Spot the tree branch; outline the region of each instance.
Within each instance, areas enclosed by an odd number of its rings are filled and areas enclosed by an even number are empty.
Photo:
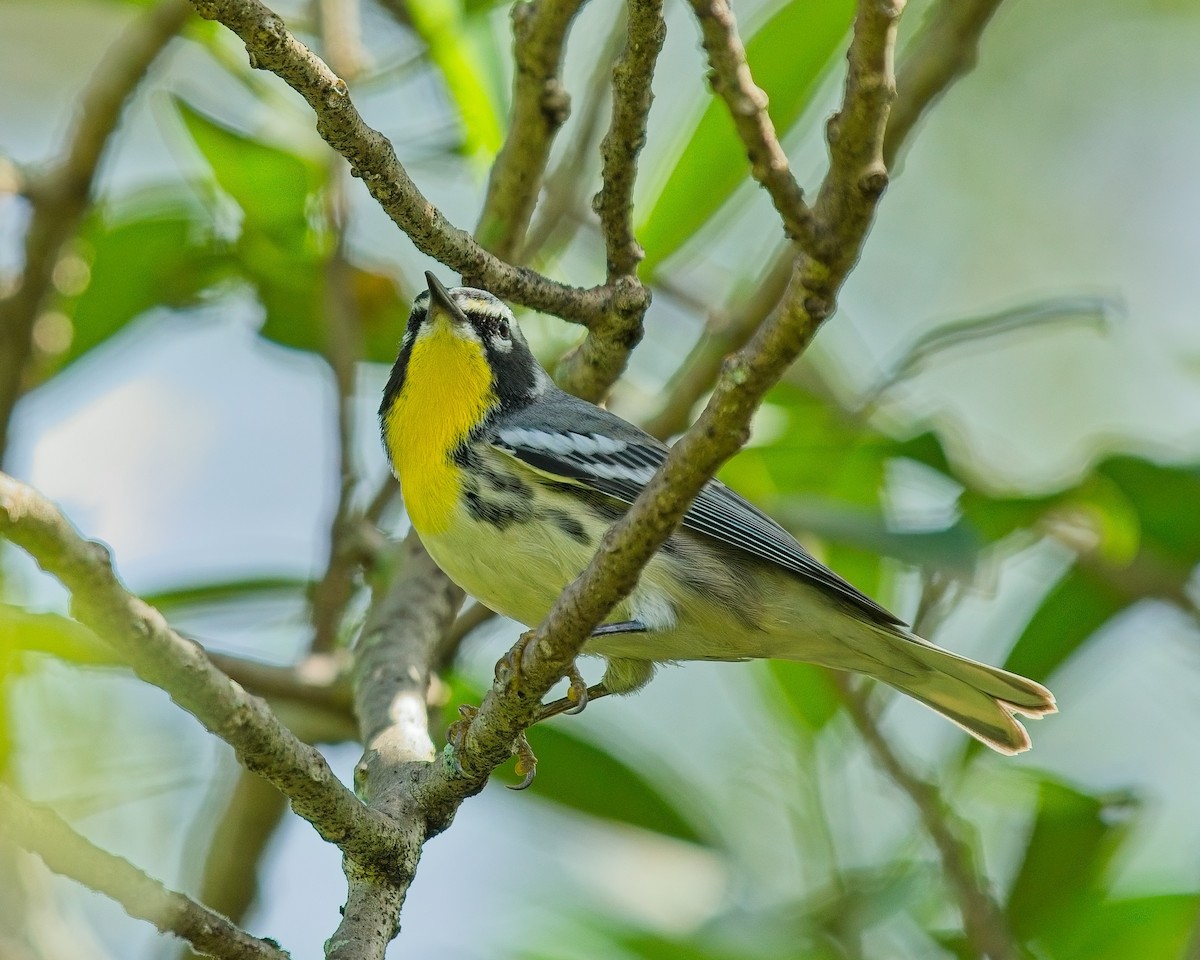
[[[269,700],[290,703],[312,715],[337,718],[337,723],[330,722],[327,731],[336,742],[350,737],[340,732],[352,714],[352,695],[347,671],[348,657],[344,655],[310,655],[296,664],[284,666],[206,650],[207,657],[220,671],[240,685]],[[46,654],[75,666],[108,668],[128,666],[90,627],[54,613],[34,613],[0,603],[0,657],[16,653]]]
[[[938,851],[945,877],[959,904],[966,936],[975,955],[993,960],[1018,960],[1023,955],[1012,938],[1000,908],[984,885],[975,866],[970,846],[959,838],[963,828],[952,811],[943,804],[936,788],[909,770],[883,736],[870,711],[863,690],[845,673],[833,673],[834,678],[851,719],[876,762],[898,788],[908,796],[916,808],[921,822]]]
[[[813,211],[818,226],[819,256],[832,278],[845,275],[857,261],[864,236],[875,207],[889,180],[883,157],[883,142],[891,104],[897,94],[894,70],[895,25],[906,0],[859,0],[849,53],[845,92],[842,108],[827,122],[826,134],[830,152],[830,167],[823,181]]]
[[[649,292],[637,278],[637,266],[645,256],[633,233],[632,208],[638,156],[646,140],[647,119],[653,99],[652,82],[656,63],[666,36],[661,0],[629,0],[626,45],[613,71],[613,101],[610,128],[601,145],[602,165],[602,188],[593,201],[605,239],[608,285],[625,290],[630,301],[629,309],[612,311],[603,321],[593,325],[583,343],[564,359],[558,370],[559,379],[570,384],[571,391],[588,399],[599,400],[624,369],[630,353],[642,337],[644,316],[650,302]]]
[[[244,40],[253,67],[273,71],[306,100],[316,115],[318,133],[351,164],[351,174],[360,178],[391,219],[407,234],[418,249],[484,286],[497,295],[585,326],[601,321],[610,310],[620,309],[629,296],[619,287],[578,288],[553,281],[532,270],[513,265],[493,255],[466,233],[452,225],[421,193],[400,162],[391,143],[380,132],[367,125],[351,101],[344,81],[288,31],[282,19],[258,0],[190,0],[202,17],[219,21]]]
[[[172,933],[191,944],[200,953],[225,960],[286,960],[288,954],[271,941],[250,936],[224,917],[178,892],[171,890],[124,859],[100,849],[77,833],[55,813],[25,801],[8,787],[0,783],[0,835],[38,855],[51,870],[71,878],[119,903],[130,916],[148,921],[164,933]]]
[[[503,146],[492,167],[482,212],[474,235],[482,246],[504,260],[515,261],[523,257],[524,241],[535,206],[554,137],[570,115],[570,99],[560,78],[566,35],[584,0],[520,0],[512,8],[514,67],[511,125]]]
[[[21,394],[33,346],[34,326],[53,290],[53,272],[66,242],[73,236],[88,205],[97,168],[125,106],[152,63],[183,26],[190,11],[184,0],[163,0],[134,21],[106,53],[82,95],[65,158],[53,171],[33,179],[24,187],[33,209],[25,237],[23,269],[13,293],[0,300],[0,466],[4,459],[13,409]]]
[[[232,745],[242,765],[270,781],[290,799],[294,810],[311,823],[325,839],[339,846],[349,857],[387,872],[402,839],[389,819],[365,807],[337,780],[319,752],[303,743],[277,719],[264,701],[249,694],[214,667],[200,646],[173,631],[158,611],[127,592],[117,579],[106,547],[83,538],[50,502],[31,489],[0,472],[0,533],[30,553],[44,570],[59,578],[72,594],[72,615],[91,628],[128,662],[139,677],[165,690],[175,702],[198,718],[207,729]]]
[[[910,40],[897,75],[897,95],[889,117],[884,146],[884,161],[890,168],[893,164],[900,148],[924,113],[934,104],[956,79],[971,71],[976,64],[980,35],[1003,0],[939,0],[927,12],[919,30]]]
[[[377,597],[355,648],[355,704],[366,750],[354,774],[368,804],[392,817],[406,836],[405,859],[400,869],[384,875],[363,872],[352,863],[347,864],[348,895],[341,924],[326,945],[326,956],[332,960],[382,960],[387,945],[397,934],[400,912],[429,831],[427,818],[413,804],[411,785],[417,769],[429,766],[437,753],[429,735],[426,699],[437,644],[452,623],[464,595],[435,565],[413,533],[399,549],[399,572],[383,595]]]
[[[526,235],[523,256],[531,262],[566,222],[571,221],[567,236],[560,245],[560,249],[584,221],[582,200],[587,191],[586,178],[582,175],[588,168],[589,155],[598,143],[603,110],[608,96],[613,63],[619,55],[623,45],[626,24],[622,21],[614,24],[607,39],[599,51],[587,84],[583,110],[576,121],[574,137],[544,181],[543,197],[535,212],[537,216]]]
[[[712,70],[710,77],[713,91],[725,100],[738,133],[748,153],[753,177],[768,193],[783,223],[785,234],[810,251],[813,246],[813,220],[802,190],[792,173],[786,156],[779,143],[768,110],[768,96],[753,80],[732,8],[727,0],[690,0],[701,27],[704,47]]]
[[[653,100],[652,84],[657,60],[665,40],[666,30],[661,0],[628,0],[627,42],[612,72],[613,99],[610,128],[601,144],[602,168],[602,188],[593,201],[593,207],[599,217],[607,253],[607,279],[610,285],[622,277],[636,277],[637,268],[644,255],[634,236],[632,217],[633,197],[638,157],[646,141],[648,116]]]

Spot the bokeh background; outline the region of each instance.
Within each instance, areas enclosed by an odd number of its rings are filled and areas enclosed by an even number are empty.
[[[896,754],[936,785],[1023,948],[1040,960],[1200,958],[1200,650],[1194,570],[1200,559],[1200,334],[1198,317],[1200,6],[1190,0],[1010,1],[985,33],[979,65],[931,111],[902,157],[837,315],[759,415],[752,444],[721,476],[790,525],[817,555],[948,647],[1034,675],[1055,689],[1062,713],[1031,726],[1035,750],[1013,760],[986,754],[922,707],[876,692],[870,701]],[[307,590],[323,574],[339,491],[338,387],[330,357],[325,283],[331,258],[344,257],[361,337],[351,401],[355,504],[367,503],[387,473],[373,412],[421,270],[449,271],[423,258],[328,154],[303,103],[272,76],[251,71],[232,36],[197,18],[159,60],[131,103],[101,169],[94,206],[55,274],[56,297],[37,327],[38,379],[17,408],[4,467],[57,501],[82,531],[111,545],[124,582],[213,649],[283,664],[301,657],[312,639]],[[427,849],[392,954],[462,957],[936,958],[972,956],[944,869],[908,797],[872,763],[826,674],[806,666],[756,663],[665,668],[647,692],[532,731],[542,766],[533,790],[513,795],[494,782]],[[195,892],[231,797],[267,812],[262,855],[245,853],[242,876],[259,871],[260,893],[245,923],[309,959],[336,925],[345,887],[336,850],[246,786],[229,751],[159,693],[123,673],[48,654],[58,621],[21,619],[29,612],[66,612],[66,596],[15,549],[1,545],[0,691],[3,777],[169,884]],[[781,231],[706,87],[697,30],[685,5],[671,2],[636,214],[655,296],[644,338],[611,405],[632,420],[655,416],[689,347],[771,282]],[[352,92],[368,120],[390,137],[419,186],[457,225],[472,226],[506,121],[511,69],[508,10],[487,0],[414,0],[362,7],[365,60]],[[102,0],[3,0],[0,24],[0,158],[18,168],[40,169],[60,155],[80,89],[140,5]],[[565,80],[576,109],[558,139],[529,257],[544,271],[581,285],[603,278],[603,244],[587,203],[599,185],[595,143],[606,121],[603,86],[619,5],[593,0],[570,35]],[[822,122],[837,100],[848,3],[750,1],[736,10],[800,181],[814,188],[824,168]],[[0,903],[38,958],[175,956],[179,948],[95,895],[8,850]],[[483,684],[517,627],[493,621],[467,638],[453,681],[456,698]],[[0,283],[19,272],[29,206],[12,189],[0,193]],[[524,328],[549,365],[580,333],[555,318],[523,317]],[[306,4],[278,8],[319,49],[318,27]],[[326,751],[347,780],[360,748],[346,741]],[[384,514],[389,534],[407,529],[398,506]],[[910,36],[926,6],[913,0],[902,36]],[[330,196],[344,203],[340,244]],[[353,636],[360,597],[341,632]]]

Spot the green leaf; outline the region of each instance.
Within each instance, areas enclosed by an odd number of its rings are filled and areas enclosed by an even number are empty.
[[[491,31],[467,30],[462,0],[409,0],[406,6],[414,28],[426,43],[431,59],[442,75],[447,90],[457,109],[463,127],[463,148],[466,155],[489,162],[499,150],[502,138],[501,118],[489,86],[489,78],[482,66],[488,63]]]
[[[746,179],[748,168],[745,152],[723,100],[714,96],[681,151],[664,185],[636,232],[647,254],[642,269],[646,277],[695,234]],[[747,58],[757,84],[766,91],[770,99],[770,114],[778,131],[787,131],[798,119],[817,89],[818,82],[842,45],[852,19],[853,5],[849,0],[790,0],[755,31],[746,44]]]
[[[1073,567],[1044,599],[1006,660],[1005,669],[1037,679],[1045,679],[1099,629],[1126,606],[1128,600],[1086,571]]]
[[[311,585],[311,581],[290,577],[248,577],[234,580],[181,584],[143,595],[142,600],[162,611],[171,611],[186,608],[219,605],[234,601],[303,595]]]
[[[627,824],[666,836],[694,843],[707,842],[668,796],[633,767],[611,753],[601,745],[582,738],[567,729],[570,720],[540,725],[527,734],[539,762],[539,773],[530,792],[554,803],[598,818]],[[519,778],[507,765],[499,773],[501,780],[514,784]]]
[[[1007,911],[1012,932],[1022,941],[1057,943],[1077,919],[1088,914],[1102,896],[1103,878],[1121,841],[1126,836],[1127,815],[1131,804],[1129,796],[1093,797],[1048,778],[1040,784],[1037,818],[1026,848],[1025,856],[1008,898]]]
[[[1193,466],[1181,467],[1163,466],[1144,459],[1129,457],[1112,457],[1097,467],[1097,473],[1108,479],[1120,489],[1136,507],[1136,512],[1143,539],[1151,545],[1161,560],[1177,564],[1189,570],[1200,561],[1200,510],[1186,509],[1184,505],[1200,503],[1200,469]]]
[[[794,494],[818,495],[836,502],[874,507],[878,505],[886,463],[899,449],[893,440],[847,418],[830,403],[790,384],[782,384],[770,392],[766,412],[784,415],[776,437],[766,442],[759,442],[740,453],[721,470],[721,479],[755,502],[769,503]]]
[[[1128,795],[1090,796],[1061,783],[1046,779],[1041,783],[1037,818],[1006,907],[1010,926],[1017,939],[1036,946],[1038,954],[1060,960],[1126,960],[1133,957],[1173,958],[1183,956],[1200,906],[1200,896],[1194,893],[1113,900],[1107,896],[1112,866],[1131,831],[1132,800]]]
[[[320,162],[250,137],[228,127],[176,97],[174,103],[191,137],[209,165],[218,184],[241,208],[248,223],[274,236],[291,238],[308,234],[308,202],[325,182],[325,172]]]
[[[10,663],[8,670],[0,669],[0,674],[19,671],[17,655],[24,653],[38,653],[53,656],[64,661],[83,666],[115,666],[121,663],[112,651],[87,627],[70,618],[55,613],[36,613],[8,603],[0,603],[0,660]]]
[[[112,337],[134,319],[156,306],[180,307],[195,303],[202,292],[228,271],[228,255],[212,236],[195,203],[181,196],[157,192],[122,203],[120,208],[108,207],[94,211],[83,224],[77,247],[89,262],[86,284],[77,293],[63,297],[57,305],[72,322],[69,345],[56,359],[55,370],[62,369]]]
[[[1188,893],[1156,896],[1104,902],[1081,919],[1072,943],[1057,954],[1055,960],[1128,960],[1132,958],[1183,958],[1191,938],[1200,902],[1200,896]]]
[[[324,295],[325,265],[329,253],[327,236],[313,226],[311,208],[325,178],[325,169],[319,162],[247,136],[225,126],[177,98],[175,102],[188,131],[209,164],[217,184],[239,207],[244,215],[235,251],[239,272],[255,287],[266,314],[260,335],[288,347],[324,354],[327,344],[326,307]]]
[[[779,660],[768,660],[765,670],[793,719],[812,732],[819,732],[840,709],[841,701],[836,687],[827,670],[812,664]]]

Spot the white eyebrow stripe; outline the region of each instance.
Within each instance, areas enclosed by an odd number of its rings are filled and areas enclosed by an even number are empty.
[[[458,306],[465,312],[471,312],[499,319],[509,319],[511,315],[506,306],[500,301],[493,299],[483,299],[478,297],[460,296],[454,298]]]

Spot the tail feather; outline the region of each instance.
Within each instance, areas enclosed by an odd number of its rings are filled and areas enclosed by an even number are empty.
[[[881,680],[938,712],[992,749],[1007,755],[1023,752],[1031,746],[1029,735],[1015,715],[1036,718],[1058,711],[1054,697],[1046,687],[1024,677],[950,652],[919,638],[905,636],[880,629],[862,638],[863,643],[850,642],[861,657],[869,661],[845,665]]]

